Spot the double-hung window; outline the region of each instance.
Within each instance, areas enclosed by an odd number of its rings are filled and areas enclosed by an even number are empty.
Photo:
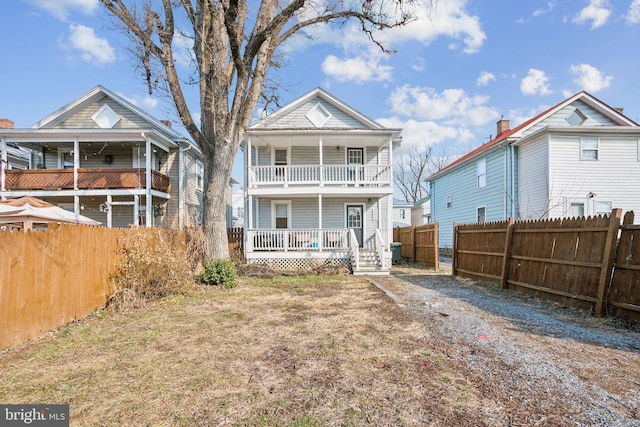
[[[486,220],[486,207],[482,206],[477,208],[477,217],[476,222],[479,223],[484,223]]]
[[[196,189],[199,190],[203,190],[204,184],[204,165],[201,161],[196,161]]]
[[[599,142],[598,138],[588,137],[584,137],[580,139],[581,155],[581,160],[599,160]]]
[[[476,173],[477,179],[477,188],[484,188],[486,185],[486,159],[481,159],[476,163],[477,175]]]

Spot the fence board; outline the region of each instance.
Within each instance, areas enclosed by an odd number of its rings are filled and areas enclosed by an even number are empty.
[[[503,288],[508,287],[543,298],[582,308],[593,309],[596,316],[605,315],[605,307],[620,317],[640,319],[640,241],[640,226],[633,226],[633,213],[625,214],[625,223],[620,226],[621,209],[614,209],[611,215],[586,218],[569,218],[552,220],[507,222],[454,225],[454,273],[487,281],[500,280]],[[497,269],[494,260],[502,260],[502,269]],[[616,248],[616,238],[620,227],[620,243]],[[618,260],[614,267],[614,259]]]
[[[149,232],[158,233],[159,229],[145,229],[129,230],[70,225],[62,225],[41,231],[18,232],[0,231],[0,349],[23,342],[70,321],[85,316],[103,305],[112,291],[112,285],[109,279],[120,259],[122,238],[133,232]]]

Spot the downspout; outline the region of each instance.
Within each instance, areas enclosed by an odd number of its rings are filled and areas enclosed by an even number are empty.
[[[503,161],[503,181],[504,189],[505,195],[504,193],[503,208],[503,219],[507,219],[507,207],[509,194],[508,193],[507,170],[508,150],[509,146],[508,144],[502,149],[504,150]]]

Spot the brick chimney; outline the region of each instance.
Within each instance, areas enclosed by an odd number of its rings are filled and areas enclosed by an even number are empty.
[[[160,122],[167,126],[167,127],[172,128],[172,122],[169,120],[160,120]]]
[[[8,119],[6,119],[0,118],[0,129],[13,129],[14,127],[14,122]]]
[[[508,119],[501,118],[497,123],[497,133],[496,137],[499,137],[501,133],[502,133],[509,130],[509,128],[510,124]]]

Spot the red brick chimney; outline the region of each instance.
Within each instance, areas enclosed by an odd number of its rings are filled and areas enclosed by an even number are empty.
[[[499,137],[501,133],[502,133],[509,130],[509,128],[510,124],[508,119],[501,118],[497,123],[497,133],[496,137]]]
[[[8,119],[6,119],[0,118],[0,129],[13,129],[14,127],[14,122]]]
[[[169,120],[160,120],[160,122],[167,126],[167,127],[172,128],[172,122]]]

